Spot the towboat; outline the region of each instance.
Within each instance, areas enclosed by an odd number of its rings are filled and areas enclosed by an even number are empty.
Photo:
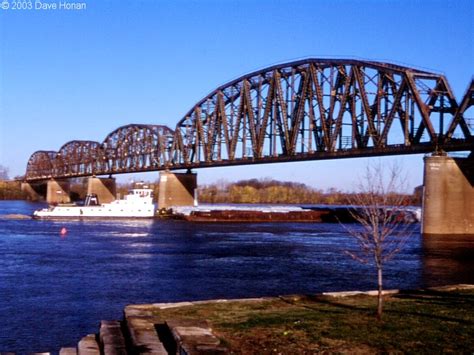
[[[127,195],[125,195],[123,199],[115,200],[109,203],[100,204],[97,194],[88,194],[83,205],[67,204],[62,204],[37,210],[33,214],[33,218],[44,219],[71,218],[151,218],[155,216],[156,207],[153,201],[153,190],[144,186],[144,187],[131,189]]]

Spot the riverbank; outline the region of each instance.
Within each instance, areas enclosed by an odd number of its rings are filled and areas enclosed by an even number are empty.
[[[474,349],[474,285],[458,285],[412,291],[390,291],[385,295],[385,309],[382,322],[377,322],[375,316],[376,301],[375,292],[326,293],[307,296],[298,295],[269,298],[152,304],[127,306],[124,311],[124,319],[120,322],[102,322],[99,334],[86,336],[79,343],[79,349],[93,351],[119,351],[131,353],[151,353],[161,354],[174,353],[178,350],[185,354],[291,354],[328,353],[384,353],[388,352],[417,353],[471,353]],[[74,348],[62,349],[62,353],[74,353]]]

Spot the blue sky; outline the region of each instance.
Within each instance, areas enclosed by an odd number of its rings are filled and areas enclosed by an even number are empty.
[[[167,1],[137,0],[133,1],[85,0],[86,9],[79,11],[53,10],[0,10],[0,164],[9,167],[11,176],[23,174],[29,157],[35,150],[58,150],[67,141],[78,139],[102,141],[109,132],[122,125],[130,123],[165,124],[173,128],[178,120],[198,101],[218,86],[243,74],[278,63],[305,57],[352,57],[395,62],[445,73],[459,101],[474,72],[474,6],[472,1],[261,1]],[[242,178],[265,177],[304,182],[318,188],[350,189],[356,176],[366,164],[367,159],[347,159],[330,161],[204,169],[198,171],[200,184],[223,179],[234,180]],[[395,160],[405,166],[410,176],[410,187],[422,183],[422,156],[383,158],[388,161]],[[154,179],[157,174],[134,176],[138,178]],[[60,1],[42,1],[51,4]]]

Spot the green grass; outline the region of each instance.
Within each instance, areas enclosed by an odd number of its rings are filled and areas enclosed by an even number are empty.
[[[386,298],[382,322],[377,321],[375,316],[376,298],[368,296],[358,296],[343,298],[335,298],[322,296],[306,297],[288,297],[248,302],[209,303],[173,309],[160,310],[159,314],[163,319],[178,318],[192,318],[207,319],[212,326],[215,333],[229,345],[234,353],[251,354],[279,353],[284,354],[302,354],[320,352],[368,352],[438,353],[442,352],[455,353],[468,353],[474,351],[474,291],[454,291],[450,292],[419,291],[403,293]]]

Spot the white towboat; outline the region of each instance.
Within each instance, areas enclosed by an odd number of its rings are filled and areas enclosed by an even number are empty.
[[[85,200],[84,205],[64,204],[38,210],[33,213],[33,218],[47,219],[64,218],[151,218],[155,216],[156,205],[153,202],[153,190],[143,186],[143,188],[133,188],[123,199],[113,201],[109,203],[100,204],[96,194],[87,195]]]

